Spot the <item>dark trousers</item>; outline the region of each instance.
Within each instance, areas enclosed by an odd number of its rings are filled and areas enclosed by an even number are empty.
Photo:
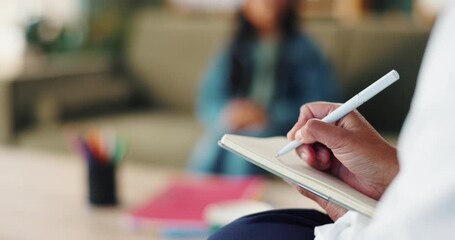
[[[283,210],[275,210],[263,212],[243,217],[225,226],[209,237],[209,240],[241,240],[245,239],[252,240],[256,239],[265,240],[278,240],[276,239],[297,240],[314,239],[314,227],[334,222],[328,217],[328,216],[315,210],[297,209],[287,209]]]

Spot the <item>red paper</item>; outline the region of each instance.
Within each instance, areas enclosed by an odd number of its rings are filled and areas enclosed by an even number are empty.
[[[175,180],[160,194],[154,197],[132,210],[131,215],[136,219],[148,221],[162,225],[183,226],[206,226],[203,215],[205,207],[209,204],[227,200],[250,199],[256,198],[263,186],[264,180],[259,177],[238,178],[232,177],[183,177]]]

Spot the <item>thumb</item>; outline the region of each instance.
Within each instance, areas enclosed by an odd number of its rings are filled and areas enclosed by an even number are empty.
[[[330,149],[335,150],[333,149],[338,149],[348,144],[349,140],[349,131],[343,128],[322,121],[317,119],[310,119],[302,129],[302,139],[303,143],[311,143],[318,142],[323,144]],[[306,142],[307,140],[312,142]]]

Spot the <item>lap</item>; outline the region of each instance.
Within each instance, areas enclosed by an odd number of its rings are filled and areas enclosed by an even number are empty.
[[[263,212],[243,217],[225,226],[213,234],[208,240],[225,240],[259,239],[263,240],[272,239],[285,239],[289,240],[298,239],[314,239],[314,227],[322,225],[332,223],[332,220],[326,215],[315,210],[301,209],[286,209],[282,210],[275,210]]]

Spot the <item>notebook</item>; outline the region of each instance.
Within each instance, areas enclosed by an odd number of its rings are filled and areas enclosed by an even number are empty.
[[[294,151],[280,157],[276,157],[277,151],[290,142],[284,137],[258,138],[227,134],[218,142],[220,146],[228,150],[241,156],[256,165],[279,176],[284,179],[344,208],[354,210],[364,214],[371,217],[377,204],[377,201],[361,193],[340,180],[324,172],[314,169],[301,160]]]
[[[183,176],[175,179],[166,186],[163,191],[157,195],[153,196],[131,210],[129,215],[136,220],[157,225],[161,227],[205,227],[206,223],[204,219],[204,209],[210,204],[228,200],[251,199],[258,198],[262,192],[265,185],[265,179],[258,177],[221,177],[199,176]]]

